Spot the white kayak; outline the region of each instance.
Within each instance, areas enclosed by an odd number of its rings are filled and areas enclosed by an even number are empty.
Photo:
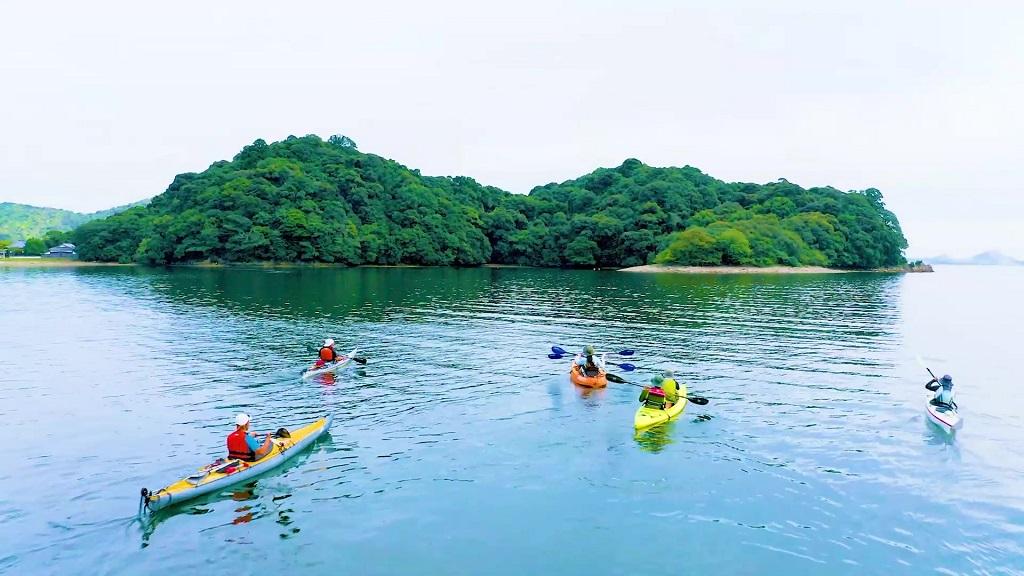
[[[325,364],[319,367],[315,364],[302,373],[302,378],[304,379],[321,374],[337,371],[349,364],[359,349],[353,349],[352,351],[345,355],[340,356],[336,362]]]
[[[933,396],[928,396],[926,403],[926,412],[928,420],[940,428],[949,433],[962,428],[963,420],[956,409],[945,405],[938,405],[931,403]],[[953,406],[957,406],[954,401]]]

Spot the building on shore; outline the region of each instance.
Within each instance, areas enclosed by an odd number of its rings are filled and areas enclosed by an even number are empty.
[[[76,248],[74,244],[64,243],[57,246],[52,247],[41,255],[42,257],[49,258],[76,258],[77,256]]]
[[[23,253],[25,245],[25,241],[15,241],[6,248],[0,250],[0,258],[9,258]]]

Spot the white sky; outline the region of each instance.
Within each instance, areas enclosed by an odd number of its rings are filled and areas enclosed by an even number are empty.
[[[518,193],[635,157],[651,165],[693,165],[720,179],[765,182],[784,177],[803,186],[832,185],[844,190],[878,187],[903,224],[912,256],[966,255],[995,247],[1024,258],[1024,193],[1024,4],[1016,2],[683,2],[663,1],[367,2],[136,2],[7,2],[0,17],[0,199],[90,212],[161,193],[177,172],[200,171],[259,137],[271,141],[306,133],[350,135],[363,151],[383,155],[432,175],[465,175]]]

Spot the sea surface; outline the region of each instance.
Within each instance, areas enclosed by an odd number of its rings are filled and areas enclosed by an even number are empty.
[[[519,269],[252,269],[146,268],[0,269],[0,423],[5,431],[0,468],[0,573],[21,574],[828,574],[1024,574],[1024,268],[938,267],[935,274],[686,275]],[[137,515],[140,488],[159,489],[221,455],[238,411],[251,413],[257,431],[298,425],[330,412],[335,418],[329,435],[283,467],[252,482],[142,518]],[[603,350],[635,349],[633,372],[616,372],[636,384],[669,367],[710,405],[689,405],[680,419],[637,437],[631,427],[640,388],[620,383],[592,392],[571,386],[566,361],[546,358],[552,345],[575,349],[591,343]],[[925,422],[924,363],[939,375],[952,374],[966,426],[952,437]],[[367,358],[367,365],[305,382],[298,374],[313,358],[306,349],[328,335]]]

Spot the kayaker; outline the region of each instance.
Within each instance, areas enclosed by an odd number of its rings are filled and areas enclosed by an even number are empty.
[[[332,363],[338,361],[338,355],[335,349],[335,342],[332,338],[327,338],[319,350],[318,355],[319,357],[317,362],[317,366],[321,366],[328,363]]]
[[[947,374],[937,381],[934,377],[925,385],[926,389],[935,392],[935,395],[930,402],[935,405],[944,405],[952,409],[957,408],[953,399],[953,380],[951,376]]]
[[[665,408],[671,408],[678,400],[678,385],[674,377],[674,372],[671,370],[665,370],[662,375],[660,387],[664,392],[666,399],[666,404]]]
[[[236,430],[227,437],[227,447],[230,458],[246,461],[253,461],[261,459],[269,453],[273,447],[271,439],[271,434],[267,433],[265,441],[261,444],[256,436],[248,433],[250,418],[247,414],[241,413],[236,416]]]
[[[665,409],[668,407],[667,404],[666,392],[662,387],[664,380],[661,376],[656,376],[651,379],[651,386],[645,387],[640,394],[639,401],[649,408]]]
[[[595,348],[591,345],[587,345],[584,349],[582,354],[577,359],[577,364],[580,370],[583,375],[595,375],[604,369],[603,365],[601,364],[600,359],[596,357]]]

